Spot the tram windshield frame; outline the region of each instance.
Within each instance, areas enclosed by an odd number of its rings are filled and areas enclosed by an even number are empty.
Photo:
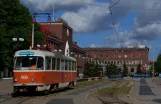
[[[14,70],[44,70],[44,58],[40,56],[16,56],[14,59]]]

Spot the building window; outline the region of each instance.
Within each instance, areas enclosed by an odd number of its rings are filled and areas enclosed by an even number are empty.
[[[134,72],[134,68],[131,68],[131,72]]]
[[[118,58],[121,58],[121,55],[118,55]]]
[[[69,36],[69,29],[67,29],[67,36]]]

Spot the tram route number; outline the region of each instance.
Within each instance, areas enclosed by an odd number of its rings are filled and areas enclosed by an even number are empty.
[[[21,79],[28,79],[28,76],[26,75],[21,75]]]

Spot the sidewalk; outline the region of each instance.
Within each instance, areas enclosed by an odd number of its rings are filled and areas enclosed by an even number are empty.
[[[13,92],[12,81],[13,80],[8,79],[6,80],[1,80],[0,83],[0,96],[11,94]]]
[[[161,104],[161,87],[154,82],[153,80],[153,83],[151,78],[145,78],[147,79],[142,79],[139,81],[135,81],[135,85],[132,90],[130,94],[122,97],[120,98],[123,99],[131,104]]]

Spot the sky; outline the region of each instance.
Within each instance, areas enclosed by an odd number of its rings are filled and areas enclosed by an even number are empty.
[[[20,0],[22,4],[29,8],[31,13],[40,12],[46,12],[53,13],[52,17],[56,19],[59,17],[63,18],[64,20],[68,22],[69,26],[73,28],[73,40],[78,42],[78,45],[83,48],[86,47],[117,47],[138,46],[139,44],[147,46],[150,50],[149,53],[149,57],[150,61],[154,56],[155,60],[157,56],[161,51],[161,12],[160,14],[161,8],[161,0]],[[47,21],[47,17],[42,16],[37,20],[42,21]]]

